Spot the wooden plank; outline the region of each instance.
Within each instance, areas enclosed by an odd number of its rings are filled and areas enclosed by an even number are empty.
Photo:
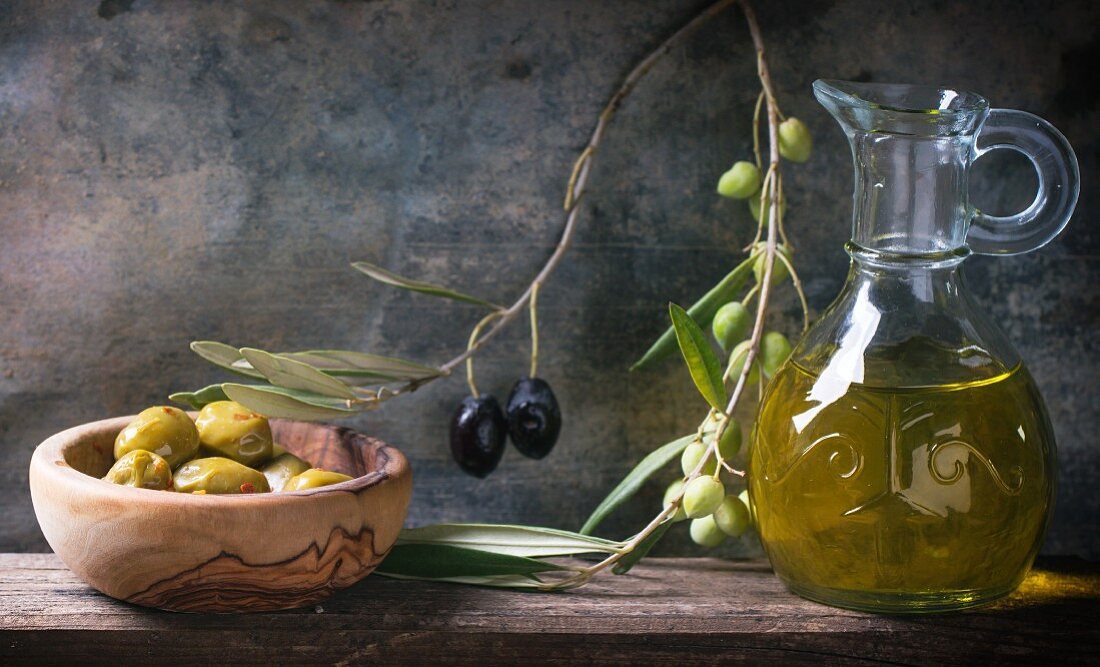
[[[604,576],[575,593],[541,594],[391,580],[374,576],[315,607],[285,612],[238,615],[178,614],[154,611],[115,601],[85,586],[51,554],[0,554],[0,663],[78,660],[85,662],[150,659],[201,662],[353,663],[376,659],[399,663],[470,664],[539,664],[585,662],[595,664],[735,663],[814,663],[839,659],[858,663],[945,664],[996,658],[1001,661],[1060,660],[1087,662],[1100,654],[1100,566],[1073,559],[1046,559],[1014,596],[993,607],[955,614],[918,617],[887,617],[831,608],[803,600],[787,592],[763,561],[725,561],[714,559],[650,559],[624,577]]]

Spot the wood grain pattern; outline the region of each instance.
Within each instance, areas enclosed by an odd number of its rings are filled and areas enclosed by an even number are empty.
[[[228,612],[287,609],[312,604],[368,575],[391,548],[403,523],[411,494],[412,475],[402,453],[378,440],[344,428],[278,420],[271,422],[275,439],[293,453],[315,465],[351,475],[356,479],[328,487],[288,493],[223,496],[197,496],[116,486],[98,479],[110,467],[113,438],[131,418],[123,417],[71,428],[43,442],[33,455],[30,469],[31,495],[40,525],[54,552],[82,579],[107,595],[136,604],[177,611]]]
[[[1016,593],[990,608],[924,617],[879,616],[818,605],[788,593],[763,560],[649,559],[623,577],[603,576],[584,589],[567,593],[538,594],[370,577],[313,608],[245,616],[172,615],[116,602],[87,588],[51,554],[0,554],[0,663],[137,660],[178,662],[183,655],[192,663],[356,664],[360,663],[493,665],[500,664],[682,665],[687,664],[951,664],[1095,662],[1100,652],[1100,565],[1073,559],[1044,559]]]

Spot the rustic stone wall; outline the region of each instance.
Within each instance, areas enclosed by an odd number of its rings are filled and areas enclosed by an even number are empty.
[[[630,66],[704,4],[698,0],[269,2],[19,1],[0,4],[0,464],[0,550],[45,550],[27,494],[26,468],[33,446],[60,428],[161,403],[170,391],[198,387],[223,377],[186,350],[198,337],[273,349],[352,348],[439,363],[460,350],[478,311],[381,287],[348,268],[359,258],[501,301],[515,297],[548,255],[560,232],[563,181],[608,95]],[[458,472],[446,448],[446,421],[466,389],[456,376],[351,423],[400,446],[413,461],[417,486],[409,521],[466,520],[529,522],[574,528],[640,455],[693,426],[703,408],[678,365],[639,375],[624,370],[664,325],[666,301],[690,302],[726,271],[752,233],[747,211],[712,194],[718,173],[751,150],[748,127],[757,88],[744,22],[731,10],[660,64],[626,103],[598,158],[575,247],[542,295],[543,374],[556,387],[566,418],[562,441],[548,460],[528,461],[510,449],[497,473],[480,482]],[[816,77],[951,84],[983,93],[996,105],[1033,111],[1058,125],[1078,150],[1084,181],[1077,217],[1063,237],[1033,256],[968,261],[969,283],[1027,360],[1048,401],[1061,451],[1060,497],[1046,550],[1100,557],[1099,385],[1100,233],[1093,222],[1098,206],[1097,5],[1090,3],[786,0],[757,3],[783,108],[810,124],[818,144],[810,164],[787,169],[788,218],[811,303],[820,312],[844,279],[851,180],[848,149],[838,129],[809,95]],[[482,388],[502,396],[526,367],[528,328],[518,323],[477,358]],[[981,208],[1010,210],[1027,201],[1033,176],[1006,159],[980,168],[973,197]],[[611,534],[628,534],[657,508],[664,478],[606,525]],[[788,294],[776,323],[794,332],[798,308]],[[663,553],[697,553],[678,527]],[[729,553],[757,553],[752,542],[728,546]]]

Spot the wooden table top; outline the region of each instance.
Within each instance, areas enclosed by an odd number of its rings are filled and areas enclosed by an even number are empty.
[[[195,615],[160,612],[117,602],[85,586],[51,554],[0,554],[0,664],[55,662],[150,662],[243,664],[259,662],[327,664],[351,664],[383,660],[392,664],[650,664],[811,663],[834,662],[914,664],[1057,661],[1100,662],[1100,564],[1072,558],[1043,558],[1018,592],[996,605],[978,610],[920,617],[881,616],[837,609],[805,601],[787,592],[762,560],[648,559],[626,576],[601,575],[583,590],[546,594],[391,580],[376,575],[312,608],[286,612],[233,615]]]

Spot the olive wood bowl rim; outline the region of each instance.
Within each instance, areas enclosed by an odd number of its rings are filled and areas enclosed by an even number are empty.
[[[383,465],[361,476],[335,484],[305,490],[242,494],[199,494],[141,488],[115,484],[73,468],[65,458],[65,451],[90,433],[108,431],[120,432],[136,415],[107,418],[74,426],[50,436],[36,447],[31,460],[31,468],[38,467],[44,479],[65,483],[95,496],[107,497],[121,494],[153,504],[186,507],[221,505],[242,507],[256,503],[273,504],[284,502],[303,502],[312,497],[344,492],[355,493],[410,474],[409,464],[399,449],[375,437],[366,435],[354,429],[322,423],[275,419],[272,423],[305,424],[312,428],[342,432],[363,441],[366,448],[384,452],[386,459]]]

